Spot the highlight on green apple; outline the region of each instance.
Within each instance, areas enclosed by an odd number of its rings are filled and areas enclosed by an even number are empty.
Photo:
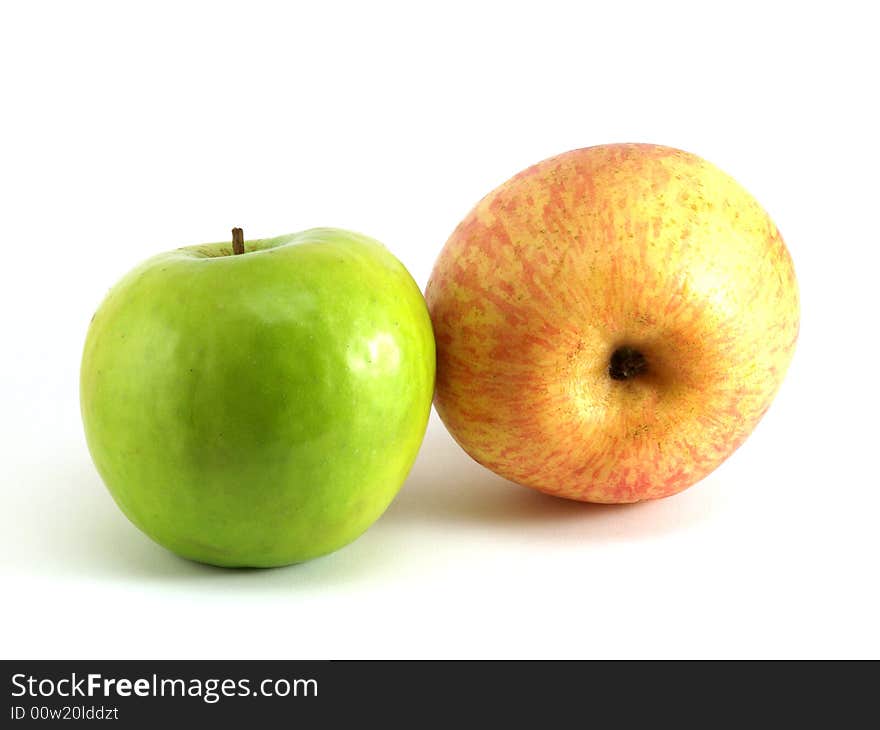
[[[434,388],[435,344],[424,298],[407,270],[382,244],[363,235],[339,229],[319,228],[276,238],[244,241],[241,229],[234,229],[231,242],[189,246],[153,257],[130,272],[112,288],[89,325],[81,364],[80,399],[87,443],[98,472],[124,514],[153,540],[185,558],[221,566],[271,567],[304,561],[334,551],[358,537],[381,515],[402,486],[424,437]]]

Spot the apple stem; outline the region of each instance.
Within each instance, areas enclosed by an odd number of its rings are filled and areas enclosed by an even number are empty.
[[[611,357],[609,367],[609,374],[612,379],[617,380],[628,380],[641,374],[647,369],[647,362],[643,354],[634,348],[627,346],[622,346],[615,350]]]
[[[239,255],[244,253],[244,245],[243,232],[242,228],[236,227],[232,229],[232,233],[233,255]]]

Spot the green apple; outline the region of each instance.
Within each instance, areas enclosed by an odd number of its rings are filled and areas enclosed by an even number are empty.
[[[237,228],[232,242],[186,247],[154,257],[130,272],[111,290],[93,318],[86,339],[81,369],[81,408],[88,446],[99,473],[124,514],[152,539],[183,557],[215,565],[266,567],[299,562],[331,552],[355,539],[382,514],[402,485],[423,439],[434,389],[435,345],[424,298],[404,266],[381,244],[360,234],[324,227],[271,239],[243,242]]]

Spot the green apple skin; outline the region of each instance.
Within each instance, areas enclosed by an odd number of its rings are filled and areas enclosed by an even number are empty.
[[[81,367],[81,408],[88,447],[98,471],[124,515],[155,541],[187,559],[222,566],[270,567],[300,562],[334,551],[358,537],[381,515],[404,483],[424,436],[434,388],[435,348],[431,324],[421,292],[403,265],[379,242],[345,230],[322,228],[276,238],[245,242],[245,253],[233,255],[231,242],[192,246],[156,256],[130,272],[108,294],[89,326]]]

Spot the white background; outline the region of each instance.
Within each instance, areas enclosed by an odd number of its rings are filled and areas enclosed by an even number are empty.
[[[0,655],[7,658],[670,657],[878,657],[880,481],[877,472],[880,354],[877,344],[880,186],[877,36],[867,3],[480,3],[185,3],[9,2],[0,9],[0,303],[2,319],[0,438]],[[357,229],[386,242],[424,287],[434,259],[452,229],[480,197],[523,167],[568,149],[613,141],[653,141],[696,151],[733,175],[770,210],[794,256],[802,294],[802,338],[787,380],[769,413],[746,444],[708,479],[675,498],[630,507],[600,507],[555,500],[504,482],[467,459],[435,419],[408,483],[387,513],[356,543],[322,560],[272,571],[226,571],[185,562],[157,547],[128,523],[105,492],[86,451],[78,408],[78,361],[89,318],[108,288],[140,259],[182,245],[225,239],[234,224],[257,238],[325,225]]]

